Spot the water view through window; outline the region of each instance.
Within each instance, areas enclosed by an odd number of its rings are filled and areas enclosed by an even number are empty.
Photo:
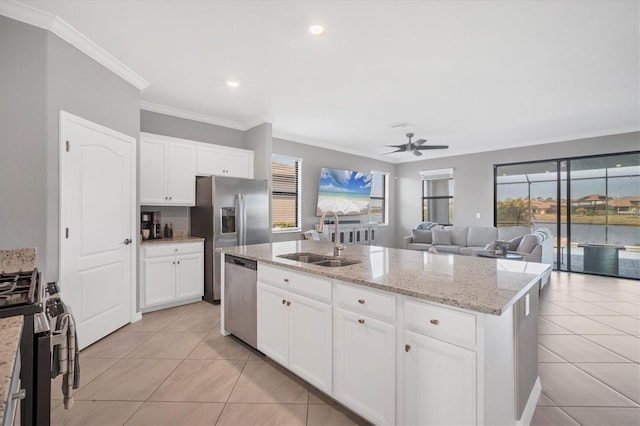
[[[549,228],[554,236],[555,258],[555,269],[640,279],[640,152],[495,166],[495,219],[497,227],[519,225]]]

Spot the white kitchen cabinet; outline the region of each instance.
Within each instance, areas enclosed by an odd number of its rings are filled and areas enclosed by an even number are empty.
[[[288,366],[288,357],[289,335],[288,329],[289,319],[289,311],[286,305],[288,292],[270,285],[258,282],[257,303],[257,333],[258,349],[283,366]]]
[[[418,425],[476,425],[476,352],[434,338],[407,330],[404,335],[405,339],[404,358],[404,420],[403,424]]]
[[[359,413],[376,424],[395,424],[395,401],[396,382],[395,377],[396,365],[395,361],[396,343],[395,325],[360,313],[338,308],[335,315],[335,380],[334,397],[348,407]]]
[[[258,349],[270,357],[324,392],[332,394],[332,310],[330,302],[331,298],[331,281],[291,271],[259,264],[258,269],[258,289],[257,302],[258,324],[257,333]]]
[[[197,143],[197,165],[196,170],[198,175],[213,175],[234,177],[247,178],[253,178],[253,151],[220,146],[202,143]]]
[[[141,264],[141,272],[142,294],[141,308],[143,312],[147,312],[159,309],[197,301],[201,299],[204,293],[204,265],[203,242],[190,242],[186,243],[172,243],[164,244],[160,243],[144,244],[142,249]]]
[[[196,151],[194,146],[191,142],[163,136],[141,133],[140,148],[140,204],[147,205],[174,205],[191,206],[195,205],[195,157]]]

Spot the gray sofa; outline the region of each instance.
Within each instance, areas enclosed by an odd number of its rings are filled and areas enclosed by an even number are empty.
[[[512,227],[464,226],[442,226],[424,221],[412,230],[412,235],[403,238],[404,248],[414,250],[426,250],[435,249],[436,253],[464,255],[475,255],[478,250],[496,249],[499,241],[509,242],[509,251],[524,255],[524,261],[544,263],[553,266],[553,239],[550,230],[546,228],[538,228],[534,230],[528,227],[516,226]],[[541,285],[545,285],[548,280],[549,276],[545,276]]]

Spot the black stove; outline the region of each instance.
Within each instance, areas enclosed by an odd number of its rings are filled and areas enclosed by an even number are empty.
[[[22,386],[25,391],[25,397],[21,404],[21,425],[48,425],[50,421],[51,352],[50,329],[48,318],[44,313],[45,297],[45,285],[40,273],[36,269],[32,271],[12,273],[0,273],[0,318],[20,315],[24,317],[23,327],[20,345],[21,365],[20,377]]]
[[[40,286],[38,271],[35,268],[34,271],[10,273],[0,273],[0,318],[18,315],[28,315],[42,311],[42,301],[38,300],[39,296]]]

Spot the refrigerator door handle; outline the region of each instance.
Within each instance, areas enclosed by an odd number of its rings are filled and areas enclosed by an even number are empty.
[[[246,245],[246,218],[245,201],[244,194],[238,193],[236,195],[236,199],[237,207],[236,205],[237,224],[238,228],[237,231],[237,235],[238,245]]]

